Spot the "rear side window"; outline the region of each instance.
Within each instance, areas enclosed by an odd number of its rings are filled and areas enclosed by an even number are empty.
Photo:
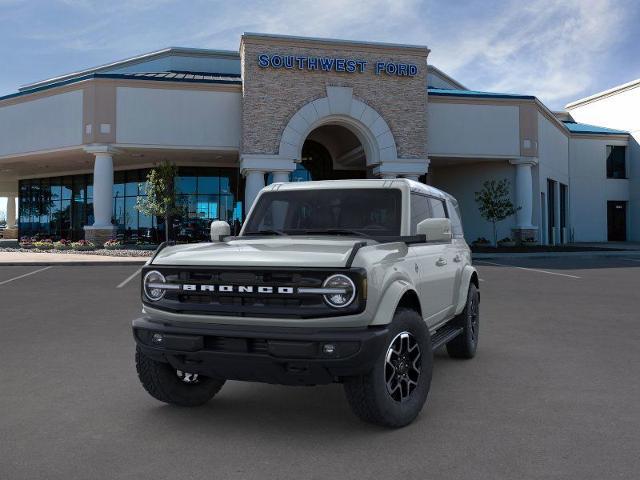
[[[411,196],[411,221],[410,223],[411,235],[415,235],[417,230],[417,224],[431,216],[431,212],[429,202],[429,198],[423,195],[412,193]]]
[[[452,225],[452,233],[455,238],[463,238],[464,236],[459,206],[457,201],[453,199],[449,198],[447,201],[447,207]]]
[[[429,197],[429,201],[431,206],[432,214],[432,218],[447,218],[447,214],[444,202],[438,198]]]

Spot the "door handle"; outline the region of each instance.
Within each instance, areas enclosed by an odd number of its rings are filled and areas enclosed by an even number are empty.
[[[458,253],[453,259],[454,262],[461,262],[462,260],[461,256]]]
[[[445,258],[441,257],[436,261],[436,266],[443,266],[447,265],[447,262]]]

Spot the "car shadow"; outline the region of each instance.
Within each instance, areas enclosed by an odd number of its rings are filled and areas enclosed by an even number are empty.
[[[147,425],[158,424],[169,430],[197,429],[201,433],[219,436],[221,432],[242,430],[245,434],[271,432],[293,436],[311,432],[330,435],[339,435],[342,439],[375,433],[384,434],[398,430],[381,427],[363,422],[352,413],[346,398],[341,384],[314,386],[285,386],[246,382],[228,381],[218,395],[208,403],[200,407],[188,408],[162,404],[146,409],[144,415],[138,420]],[[434,354],[434,378],[438,376],[439,364],[451,361],[444,349],[438,349]],[[428,420],[429,414],[429,399],[425,407],[414,423],[406,428],[410,428]]]

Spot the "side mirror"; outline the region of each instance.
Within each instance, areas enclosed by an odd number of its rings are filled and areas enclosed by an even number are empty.
[[[428,242],[450,242],[452,238],[452,232],[451,221],[447,218],[428,218],[418,223],[416,230],[418,235],[424,234]]]
[[[220,242],[222,237],[230,235],[230,225],[225,221],[212,221],[210,228],[210,235],[212,242]]]

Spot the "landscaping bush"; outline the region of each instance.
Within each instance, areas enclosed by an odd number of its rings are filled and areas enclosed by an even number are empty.
[[[111,239],[104,243],[104,248],[108,250],[114,250],[121,249],[123,248],[123,244],[124,243],[119,240]]]
[[[505,237],[498,241],[498,245],[504,247],[512,247],[516,245],[516,244],[515,240],[514,240],[509,237]]]
[[[96,249],[96,247],[93,243],[86,240],[80,240],[76,242],[72,242],[71,246],[73,250],[84,251],[91,251]]]
[[[38,240],[33,242],[33,247],[42,250],[49,250],[54,248],[54,246],[52,240],[48,239],[43,239],[45,240]]]
[[[484,237],[479,237],[479,238],[472,242],[472,245],[482,246],[489,245],[491,242],[487,239]]]
[[[70,250],[72,247],[72,243],[70,240],[60,239],[62,240],[53,243],[53,248],[56,250]]]
[[[32,239],[33,238],[29,237],[24,236],[26,237],[21,237],[19,243],[20,247],[26,249],[30,249],[34,248]]]

